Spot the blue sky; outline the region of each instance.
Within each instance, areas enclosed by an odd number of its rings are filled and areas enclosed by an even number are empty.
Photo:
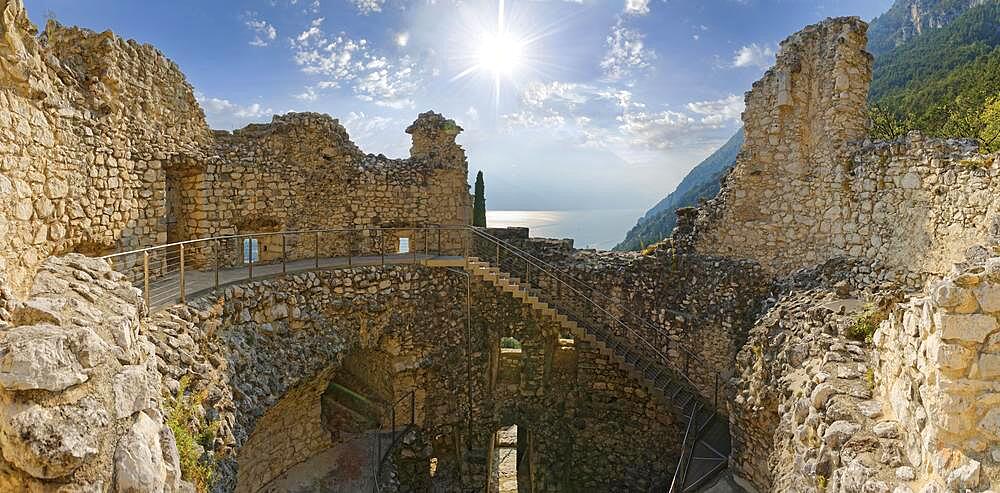
[[[122,36],[153,44],[179,65],[195,89],[212,128],[233,129],[289,111],[318,111],[338,117],[364,151],[402,158],[408,154],[409,140],[403,130],[419,112],[433,109],[457,120],[467,130],[459,139],[469,155],[470,176],[484,169],[491,209],[641,209],[652,205],[672,189],[687,172],[737,130],[744,94],[772,61],[778,42],[804,26],[832,15],[856,15],[868,20],[888,9],[892,0],[505,0],[502,31],[498,0],[268,0],[241,1],[24,0],[30,16],[41,28],[47,17],[100,31],[110,29]]]

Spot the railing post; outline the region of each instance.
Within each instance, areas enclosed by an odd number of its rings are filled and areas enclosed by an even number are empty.
[[[220,260],[221,242],[217,239],[215,242],[215,258],[214,281],[214,290],[217,291],[219,290],[220,264]]]
[[[437,226],[438,254],[438,256],[441,256],[443,252],[442,249],[441,226]]]
[[[179,302],[183,304],[185,301],[185,246],[182,242],[180,245],[180,255],[179,260],[180,264],[179,281]]]
[[[719,407],[718,405],[719,383],[719,373],[715,372],[714,396],[713,400],[714,402],[713,406],[717,412]]]
[[[500,244],[498,240],[496,243],[496,260],[497,268],[500,268]]]
[[[314,254],[315,268],[318,269],[319,267],[319,245],[320,233],[318,230],[315,235],[314,242]]]
[[[253,281],[253,267],[255,258],[254,253],[254,239],[251,235],[249,238],[248,250],[249,252],[248,258],[249,262],[248,266],[249,272],[249,280]],[[259,247],[258,249],[258,256],[259,254]]]
[[[385,238],[385,233],[383,229],[379,227],[379,248],[381,261],[381,265],[384,266],[385,264],[385,244],[384,246]]]
[[[415,425],[415,393],[411,389],[410,396],[411,417],[410,424],[411,426]]]
[[[408,241],[408,248],[410,251],[412,258],[412,262],[415,266],[417,263],[417,258],[416,249],[412,247],[409,243],[409,239]],[[412,235],[411,236],[415,238],[416,230],[414,230]]]
[[[352,227],[352,229],[348,231],[348,236],[347,240],[348,246],[348,268],[352,267],[353,247],[353,242],[356,236],[354,231]]]
[[[463,247],[464,255],[466,266],[468,266],[470,250],[471,246],[471,235],[472,233],[470,229],[465,229],[462,236],[463,240]]]
[[[149,267],[149,252],[144,250],[143,255],[144,283],[144,287],[143,294],[145,303],[148,309],[150,309],[150,290]]]
[[[281,234],[282,244],[282,274],[285,275],[287,274],[287,246],[286,235],[283,231]]]

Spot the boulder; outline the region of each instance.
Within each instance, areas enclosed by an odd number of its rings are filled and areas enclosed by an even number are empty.
[[[116,481],[114,490],[120,493],[163,493],[167,477],[167,468],[163,457],[160,439],[161,425],[150,418],[144,413],[139,413],[130,430],[120,441],[114,456]]]
[[[108,353],[108,347],[92,330],[85,328],[65,328],[48,325],[37,325],[13,328],[0,334],[0,387],[11,390],[38,390],[59,391],[86,381],[90,369],[104,361]]]
[[[37,478],[55,478],[67,475],[98,453],[100,435],[109,421],[108,413],[100,407],[95,399],[85,397],[76,404],[54,407],[43,407],[37,404],[9,404],[0,410],[0,451],[7,462]]]

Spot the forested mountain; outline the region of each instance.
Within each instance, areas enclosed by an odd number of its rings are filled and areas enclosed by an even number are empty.
[[[890,135],[876,135],[881,138],[890,138],[912,129],[918,129],[930,135],[949,137],[978,138],[984,147],[990,148],[993,135],[989,132],[990,102],[996,107],[993,112],[1000,111],[1000,103],[990,100],[1000,96],[1000,0],[990,0],[967,10],[945,26],[928,32],[895,49],[876,57],[870,100],[884,112],[885,116],[894,119],[895,128]],[[882,42],[877,37],[870,42]]]
[[[673,192],[650,209],[627,234],[625,239],[614,248],[619,251],[638,250],[645,246],[659,241],[671,233],[676,223],[675,209],[697,205],[700,200],[714,197],[720,190],[720,178],[734,163],[745,138],[741,128],[726,144],[690,171]]]
[[[869,31],[869,51],[877,57],[903,45],[911,39],[946,26],[974,6],[985,4],[993,0],[898,0],[886,13],[872,20]]]
[[[1000,149],[1000,0],[898,0],[887,12],[872,21],[869,31],[869,51],[876,55],[870,99],[873,106],[873,134],[878,138],[894,138],[914,129],[936,136],[975,138],[987,150]],[[693,169],[676,190],[647,212],[627,234],[615,250],[636,250],[669,236],[676,224],[676,208],[696,205],[700,199],[713,197],[719,191],[719,178],[734,162],[743,140],[742,130],[717,152]]]

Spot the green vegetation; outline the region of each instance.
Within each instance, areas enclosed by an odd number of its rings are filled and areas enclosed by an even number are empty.
[[[932,136],[976,139],[986,152],[1000,149],[1000,30],[996,27],[1000,21],[1000,2],[991,2],[967,10],[945,27],[933,30],[879,56],[875,63],[870,99],[873,104],[873,133],[876,138],[893,138],[915,129]],[[884,45],[877,37],[871,41],[873,45]]]
[[[473,211],[473,226],[482,227],[486,227],[486,208],[483,171],[479,171],[476,178]]]
[[[178,450],[183,479],[192,483],[200,493],[209,490],[216,464],[216,460],[213,454],[207,454],[203,451],[211,445],[220,424],[217,420],[210,423],[206,422],[196,411],[202,404],[207,395],[207,388],[200,392],[190,395],[186,393],[190,383],[190,376],[184,376],[180,380],[176,396],[166,396],[164,406],[168,425],[174,434]]]
[[[855,319],[854,324],[846,329],[845,334],[847,337],[855,340],[864,341],[869,344],[872,344],[873,337],[881,322],[887,319],[887,314],[869,303],[865,305],[864,311]]]
[[[521,349],[521,343],[516,339],[512,337],[503,337],[500,341],[500,347],[506,349]]]
[[[676,209],[697,206],[702,201],[715,197],[720,189],[720,179],[732,166],[743,144],[744,134],[742,128],[721,148],[691,170],[674,191],[648,211],[626,235],[625,239],[613,249],[617,251],[630,251],[641,250],[671,235],[676,225]]]
[[[865,377],[865,381],[869,390],[874,391],[875,389],[874,370],[870,367],[866,370]]]

